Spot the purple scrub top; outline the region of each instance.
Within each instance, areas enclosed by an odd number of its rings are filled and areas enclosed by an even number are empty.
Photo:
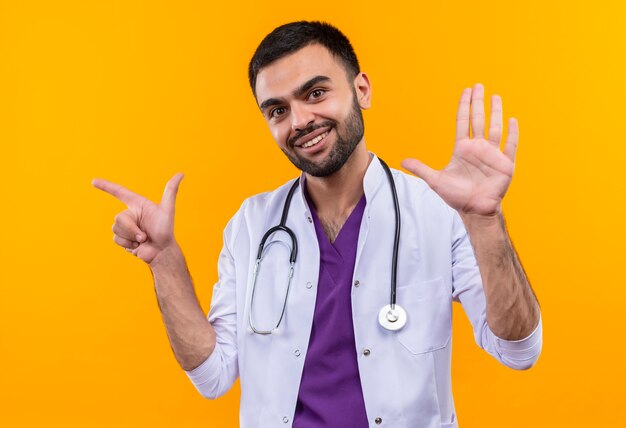
[[[311,210],[320,250],[320,268],[316,303],[308,350],[306,355],[293,424],[293,428],[312,428],[327,427],[358,428],[367,427],[368,423],[359,374],[353,327],[351,299],[352,281],[360,226],[366,203],[365,195],[361,198],[341,229],[333,245],[329,242],[309,196],[305,192]]]

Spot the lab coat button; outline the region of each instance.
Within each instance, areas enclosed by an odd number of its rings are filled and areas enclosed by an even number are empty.
[[[378,425],[380,425],[382,422],[382,418],[378,417],[375,419],[375,423]]]
[[[313,222],[313,221],[311,217],[309,215],[307,218],[310,224],[311,223]]]
[[[301,355],[300,349],[299,351],[297,348],[294,352],[295,356],[298,357]]]
[[[308,289],[312,288],[312,284],[311,282],[307,282],[306,287]]]
[[[289,418],[286,416],[283,417],[283,422],[286,423],[288,423],[289,422]]]
[[[360,282],[359,280],[355,280],[354,282],[354,286],[357,287],[359,287],[360,283]]]
[[[366,347],[363,351],[363,355],[365,356],[369,356],[371,353],[372,352],[368,349]]]

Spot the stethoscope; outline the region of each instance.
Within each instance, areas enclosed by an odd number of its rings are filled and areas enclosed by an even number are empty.
[[[253,279],[250,304],[249,319],[249,325],[254,333],[265,335],[271,334],[277,330],[284,316],[286,306],[297,254],[297,240],[294,233],[286,224],[289,209],[293,195],[299,184],[299,177],[293,184],[289,191],[285,201],[281,218],[280,224],[271,228],[262,237],[253,271]],[[261,330],[256,328],[254,323],[253,306],[257,278],[261,263],[264,247],[269,236],[278,231],[286,232],[290,236],[292,244],[290,255],[287,287],[280,317],[274,328],[270,330]],[[381,308],[378,315],[378,322],[384,328],[391,331],[399,330],[406,324],[407,318],[406,311],[396,303],[397,260],[400,234],[400,212],[396,188],[390,169],[384,161],[379,158],[388,178],[394,202],[396,224],[395,231],[392,261],[391,286],[390,304]]]

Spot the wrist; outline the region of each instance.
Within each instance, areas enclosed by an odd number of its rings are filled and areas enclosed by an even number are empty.
[[[151,270],[154,272],[171,269],[172,267],[176,266],[181,259],[183,259],[182,251],[175,240],[173,243],[165,247],[161,250],[156,255],[149,264]]]
[[[460,216],[464,224],[466,229],[470,235],[474,235],[478,233],[482,233],[490,231],[498,235],[502,232],[506,231],[504,216],[500,206],[495,213],[489,214],[467,213],[459,213]]]
[[[490,226],[503,223],[504,219],[503,213],[501,205],[498,205],[493,212],[488,213],[468,212],[464,212],[460,210],[458,212],[462,220],[467,224],[471,224],[479,226]]]

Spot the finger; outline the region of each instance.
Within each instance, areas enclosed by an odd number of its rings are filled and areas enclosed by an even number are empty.
[[[167,183],[162,197],[161,204],[168,212],[173,213],[174,211],[176,198],[178,190],[180,183],[184,177],[184,174],[179,173],[172,177]]]
[[[420,177],[425,180],[430,187],[435,182],[438,172],[420,161],[416,159],[407,158],[403,160],[401,164],[403,168]]]
[[[482,84],[478,83],[473,88],[471,96],[471,125],[473,138],[479,138],[484,139],[484,123],[485,119],[484,114],[484,88]]]
[[[470,105],[472,90],[471,88],[466,88],[463,92],[460,99],[457,112],[456,141],[465,138],[469,138],[470,120]]]
[[[118,245],[126,249],[131,251],[139,246],[139,242],[129,240],[121,237],[122,236],[115,235],[114,238],[114,242]]]
[[[96,178],[92,180],[92,185],[97,188],[105,192],[110,194],[129,206],[136,203],[142,199],[142,197],[136,194],[120,185],[103,179]]]
[[[142,242],[146,239],[146,235],[139,227],[135,219],[128,211],[124,211],[115,217],[115,222],[112,229],[115,234],[119,236],[128,240]]]
[[[495,95],[491,97],[491,112],[489,128],[488,135],[488,140],[494,144],[499,147],[501,139],[502,133],[502,104],[500,96]]]
[[[508,122],[508,127],[507,138],[506,143],[504,149],[504,154],[514,163],[515,159],[518,144],[519,134],[518,123],[515,118],[510,118]]]

